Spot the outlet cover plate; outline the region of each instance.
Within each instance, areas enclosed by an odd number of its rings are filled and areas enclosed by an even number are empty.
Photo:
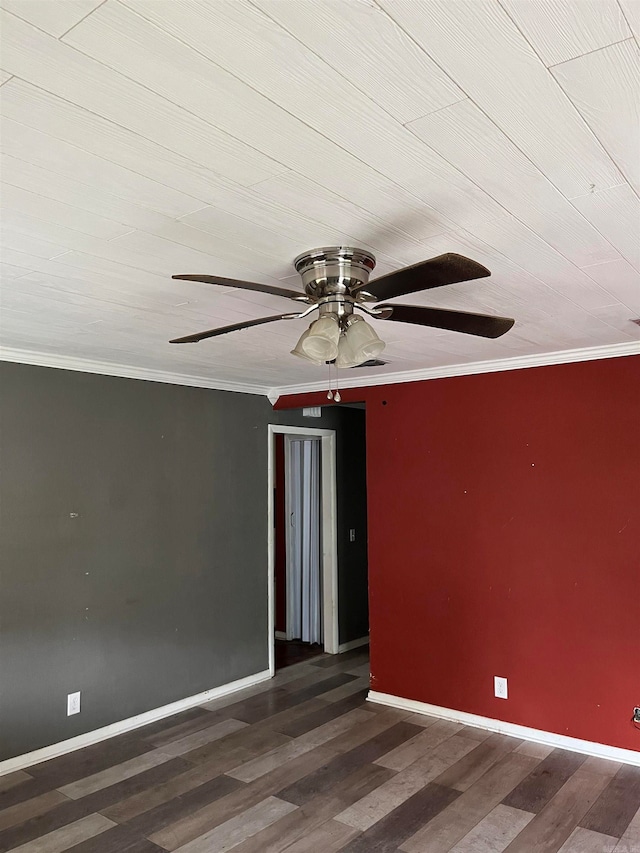
[[[502,677],[494,676],[494,693],[497,698],[506,699],[508,698],[508,686],[506,677]]]
[[[68,694],[67,701],[67,716],[69,716],[80,713],[80,691],[74,693]]]

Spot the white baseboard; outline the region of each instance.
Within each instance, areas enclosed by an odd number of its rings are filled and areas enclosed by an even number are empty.
[[[640,766],[640,751],[621,748],[561,735],[460,711],[374,691],[369,691],[367,700],[378,704],[461,723],[467,725],[520,738],[541,744],[633,765]]]
[[[0,762],[0,776],[7,774],[85,747],[194,707],[268,680],[272,677],[268,669],[260,672],[180,700],[58,743]]]
[[[286,632],[278,631],[276,629],[275,634],[275,638],[281,640],[287,641],[288,639]]]
[[[338,653],[346,652],[360,647],[369,644],[369,635],[366,636],[338,645]]]

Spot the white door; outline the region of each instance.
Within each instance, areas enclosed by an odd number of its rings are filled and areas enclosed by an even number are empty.
[[[311,643],[322,643],[321,536],[321,444],[320,438],[302,438],[286,436],[286,483],[288,527],[287,560],[287,637]]]

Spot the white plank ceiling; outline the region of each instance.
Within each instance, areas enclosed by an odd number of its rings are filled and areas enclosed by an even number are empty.
[[[0,59],[2,229],[0,344],[14,359],[18,350],[29,360],[61,358],[193,378],[208,384],[257,390],[315,384],[326,372],[288,354],[309,321],[282,321],[184,347],[167,344],[172,337],[292,309],[290,302],[267,295],[170,280],[173,273],[207,273],[299,288],[292,258],[308,248],[341,244],[366,247],[376,254],[378,275],[447,251],[460,252],[490,267],[493,277],[405,297],[397,301],[516,317],[514,329],[497,341],[387,322],[373,324],[387,343],[385,367],[348,372],[342,380],[562,351],[640,343],[640,304],[640,0],[0,0],[2,50]]]

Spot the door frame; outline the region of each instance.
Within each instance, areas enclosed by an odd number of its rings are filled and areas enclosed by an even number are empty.
[[[322,530],[321,542],[322,568],[322,608],[324,649],[326,653],[337,654],[339,650],[338,612],[337,555],[337,493],[336,470],[336,435],[335,430],[268,424],[268,626],[269,670],[272,676],[275,672],[275,511],[274,503],[275,467],[274,436],[280,434],[321,439],[321,475],[322,495],[321,508]]]

